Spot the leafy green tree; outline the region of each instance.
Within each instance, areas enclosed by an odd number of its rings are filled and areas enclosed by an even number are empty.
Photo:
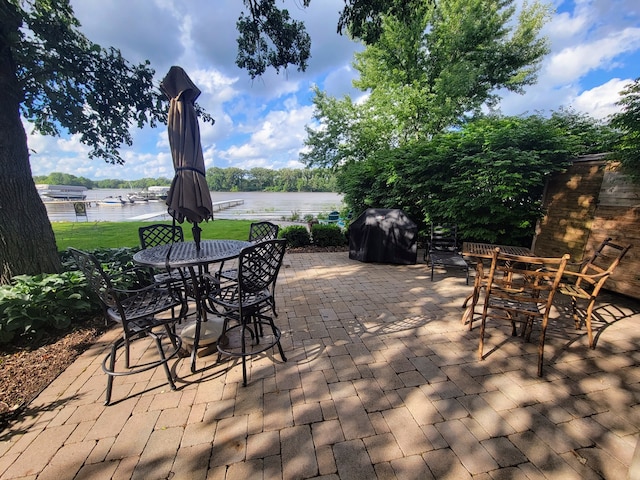
[[[242,12],[237,24],[239,35],[237,39],[238,49],[236,64],[241,68],[246,69],[252,78],[262,75],[268,67],[272,67],[277,71],[290,65],[296,65],[298,71],[305,71],[310,57],[311,41],[303,22],[293,20],[286,8],[279,9],[274,0],[242,0],[248,12]],[[412,17],[416,9],[424,4],[426,0],[345,0],[345,5],[340,15],[336,31],[341,34],[348,31],[351,36],[368,44],[376,43],[382,31],[382,19],[386,14],[405,20]],[[310,6],[310,0],[296,0],[293,4],[297,8]],[[435,0],[427,0],[428,4]]]
[[[613,115],[611,119],[611,123],[615,128],[619,129],[622,134],[615,146],[616,158],[620,160],[623,170],[637,182],[640,182],[640,78],[636,78],[632,83],[628,84],[621,93],[621,98],[617,104],[623,109],[618,113]]]
[[[545,181],[551,173],[564,169],[570,159],[584,152],[585,144],[598,151],[606,151],[611,133],[596,120],[560,112],[547,119],[539,115],[525,117],[480,117],[464,125],[460,129],[435,135],[430,139],[379,152],[366,161],[349,163],[339,178],[339,187],[345,194],[345,200],[356,212],[368,207],[401,208],[415,221],[423,226],[430,222],[458,224],[466,240],[526,245],[530,243],[537,221],[543,213],[541,202]],[[587,135],[575,125],[582,125]]]
[[[478,112],[483,105],[493,105],[497,99],[496,91],[500,89],[522,92],[524,87],[534,83],[541,59],[548,51],[547,40],[538,36],[549,15],[549,8],[537,2],[524,5],[517,19],[513,0],[442,0],[435,3],[423,2],[416,6],[413,15],[407,18],[383,16],[381,33],[377,42],[356,55],[354,66],[360,75],[353,85],[369,93],[365,101],[357,104],[347,97],[337,101],[316,89],[314,101],[316,120],[320,128],[307,128],[308,137],[306,143],[310,150],[301,159],[309,165],[340,166],[347,162],[360,160],[379,150],[425,139],[450,127],[460,125],[469,113]]]
[[[32,179],[25,131],[20,117],[20,113],[42,134],[57,135],[62,128],[73,134],[79,134],[82,142],[90,146],[89,156],[102,158],[113,163],[122,163],[117,148],[124,143],[131,144],[130,127],[156,123],[165,119],[166,110],[152,81],[154,72],[147,64],[131,65],[114,49],[105,49],[91,42],[78,31],[78,23],[67,0],[0,0],[0,153],[0,283],[6,283],[16,274],[31,274],[60,271],[60,266],[54,237],[45,208],[38,195]]]
[[[271,169],[264,168],[260,168],[256,167],[249,170],[247,177],[247,189],[251,191],[263,191],[268,189],[272,187],[274,183],[275,171]]]

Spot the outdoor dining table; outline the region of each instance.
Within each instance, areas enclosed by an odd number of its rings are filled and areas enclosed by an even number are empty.
[[[482,282],[484,275],[484,266],[483,261],[491,258],[496,248],[500,248],[501,253],[513,255],[532,256],[533,252],[529,248],[517,246],[500,245],[494,244],[474,242],[463,242],[462,255],[474,259],[476,263],[476,271],[473,290],[471,294],[467,296],[463,304],[464,308],[470,300],[472,301],[470,306],[466,308],[462,316],[462,323],[464,324],[468,321],[472,322],[475,308],[477,304],[482,286]]]
[[[196,369],[196,359],[198,343],[200,339],[202,323],[207,321],[206,294],[211,282],[207,277],[208,273],[208,265],[232,259],[238,257],[242,249],[253,244],[247,241],[238,240],[212,239],[200,241],[200,249],[196,248],[196,243],[192,241],[188,242],[181,242],[155,246],[138,252],[133,256],[133,260],[139,265],[168,271],[176,269],[187,269],[192,285],[191,289],[196,308],[196,317],[194,342],[191,354],[191,371],[195,373]]]

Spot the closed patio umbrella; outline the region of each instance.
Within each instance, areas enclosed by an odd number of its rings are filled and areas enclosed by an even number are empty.
[[[183,223],[185,219],[193,224],[192,232],[198,251],[200,247],[200,234],[201,230],[198,223],[211,218],[213,209],[210,193],[206,181],[204,161],[201,144],[199,127],[194,102],[201,93],[181,67],[172,66],[160,85],[161,90],[170,100],[170,106],[168,116],[168,135],[175,171],[175,175],[170,188],[166,202],[169,214],[179,223]]]

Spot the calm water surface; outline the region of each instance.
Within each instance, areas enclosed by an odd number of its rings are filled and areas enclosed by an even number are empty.
[[[289,219],[296,213],[301,218],[308,214],[316,216],[320,213],[328,213],[333,210],[340,210],[343,206],[342,195],[334,193],[281,192],[211,192],[213,202],[241,199],[245,203],[214,213],[214,219],[273,220]],[[171,218],[167,213],[167,208],[163,201],[112,206],[97,205],[97,202],[108,196],[121,196],[125,198],[128,193],[133,193],[133,190],[123,189],[93,189],[87,191],[87,217],[89,221],[130,221],[137,220],[141,216],[151,216],[150,221],[166,220]],[[52,202],[45,203],[50,221],[76,221],[72,202]],[[79,220],[84,221],[84,217]]]

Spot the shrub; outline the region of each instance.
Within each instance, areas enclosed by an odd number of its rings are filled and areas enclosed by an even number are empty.
[[[279,232],[279,237],[287,240],[287,245],[291,247],[302,247],[307,246],[311,244],[311,240],[309,232],[305,226],[297,225],[293,225],[284,228]]]
[[[22,275],[14,277],[11,285],[0,285],[0,343],[7,343],[18,337],[40,338],[47,331],[68,329],[74,321],[99,312],[99,306],[87,300],[88,294],[86,283],[83,275],[79,272],[70,271],[59,274],[43,274],[34,276]]]
[[[337,246],[343,246],[346,242],[346,238],[340,227],[334,224],[316,224],[318,225],[313,225],[311,234],[313,239],[313,244],[320,247]]]
[[[82,322],[101,311],[100,303],[88,287],[83,274],[77,270],[77,266],[68,252],[61,252],[61,259],[66,272],[59,274],[22,275],[14,277],[11,284],[0,286],[0,343],[9,343],[18,338],[37,340],[48,332],[68,330],[74,323]],[[137,287],[144,279],[127,271],[133,266],[132,256],[136,249],[119,248],[117,249],[99,249],[92,252],[98,259],[114,281],[116,287],[121,288]]]

